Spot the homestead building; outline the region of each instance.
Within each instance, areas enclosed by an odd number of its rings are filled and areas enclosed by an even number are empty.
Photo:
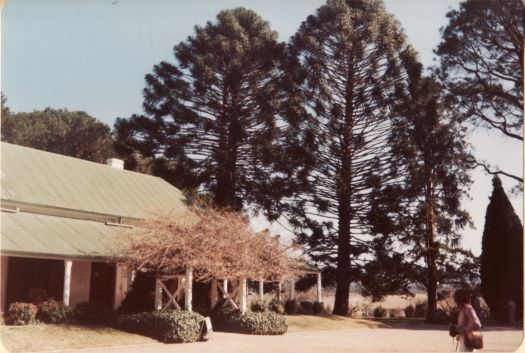
[[[4,313],[10,303],[38,301],[44,298],[54,298],[72,307],[81,302],[96,302],[109,308],[117,308],[125,295],[131,278],[131,273],[121,266],[108,262],[119,243],[126,240],[122,229],[135,225],[142,219],[162,208],[184,212],[186,199],[182,192],[161,178],[124,170],[122,160],[110,159],[106,165],[1,142],[1,237],[0,242],[1,264],[1,309]]]
[[[2,142],[1,147],[1,233],[0,242],[1,268],[0,287],[1,311],[5,313],[11,302],[38,302],[52,298],[74,308],[80,302],[92,302],[108,309],[117,309],[134,279],[134,272],[115,262],[115,256],[129,241],[129,229],[139,226],[142,220],[164,210],[170,210],[173,216],[182,215],[187,211],[187,199],[180,190],[160,178],[123,169],[123,160],[109,159],[106,165]],[[184,272],[156,278],[153,296],[157,310],[183,306],[192,311],[193,276],[190,268]],[[227,299],[234,306],[246,311],[248,295],[247,278],[243,277],[232,280],[220,279],[211,279],[209,299],[212,308],[220,297]],[[310,268],[303,268],[301,273],[317,275],[317,300],[322,301],[320,271]],[[295,298],[294,278],[288,278],[290,290],[290,298]],[[263,279],[258,278],[259,286],[257,296],[263,298]],[[280,298],[282,284],[279,280],[276,296]]]

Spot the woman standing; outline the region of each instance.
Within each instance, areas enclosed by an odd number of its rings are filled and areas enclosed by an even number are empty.
[[[457,331],[459,335],[459,352],[473,352],[474,349],[467,347],[465,343],[465,338],[466,334],[472,332],[472,331],[481,329],[481,324],[479,319],[476,314],[474,309],[470,303],[470,295],[467,289],[457,289],[454,295],[454,299],[459,309],[457,327]]]

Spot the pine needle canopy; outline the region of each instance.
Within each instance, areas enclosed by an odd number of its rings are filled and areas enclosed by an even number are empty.
[[[213,278],[232,279],[242,276],[250,278],[272,280],[288,275],[300,272],[302,262],[291,254],[290,248],[282,248],[278,238],[270,235],[267,231],[257,232],[252,231],[246,216],[239,213],[211,208],[201,208],[193,206],[184,217],[175,217],[169,212],[158,214],[144,221],[143,226],[129,232],[130,245],[120,260],[133,269],[158,275],[164,275],[181,273],[188,268],[192,268],[196,280],[205,281]]]

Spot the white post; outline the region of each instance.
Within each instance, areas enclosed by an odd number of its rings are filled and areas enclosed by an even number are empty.
[[[155,285],[155,310],[161,310],[162,308],[162,294],[161,279],[157,278],[156,278]]]
[[[322,287],[321,276],[321,272],[317,273],[317,302],[322,302]]]
[[[70,260],[64,260],[65,270],[64,275],[63,296],[63,304],[65,307],[69,307],[70,303],[70,293],[71,277],[72,261]]]
[[[193,273],[192,268],[188,268],[186,269],[185,290],[185,309],[191,312],[192,310],[192,293]]]
[[[228,280],[226,279],[223,280],[223,285],[224,293],[228,293]]]
[[[135,279],[136,275],[136,271],[134,270],[128,270],[127,279],[128,277],[127,288],[128,293],[131,289],[132,284]]]
[[[282,284],[281,280],[278,281],[276,297],[278,301],[281,301],[281,296]]]
[[[291,281],[290,294],[290,298],[291,296],[290,300],[295,300],[296,296],[295,289],[295,278],[292,277]]]
[[[261,277],[259,280],[259,298],[262,302],[264,298],[264,279]]]
[[[213,309],[217,303],[217,294],[218,296],[217,287],[217,279],[213,278],[211,281],[211,308]]]
[[[240,288],[239,287],[240,305],[240,309],[242,313],[246,313],[247,309],[247,284],[246,277],[242,276],[241,276],[239,280],[239,284]]]

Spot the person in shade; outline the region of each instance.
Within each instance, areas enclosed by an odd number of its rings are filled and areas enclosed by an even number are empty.
[[[472,302],[472,306],[474,309],[477,316],[481,323],[484,319],[482,309],[480,294],[479,290],[475,290],[471,298]]]
[[[475,349],[468,348],[465,343],[465,337],[467,333],[477,330],[481,329],[481,324],[479,319],[474,309],[471,304],[470,294],[468,290],[464,289],[457,289],[454,295],[454,300],[458,308],[458,319],[456,328],[459,339],[459,352],[473,352]]]

